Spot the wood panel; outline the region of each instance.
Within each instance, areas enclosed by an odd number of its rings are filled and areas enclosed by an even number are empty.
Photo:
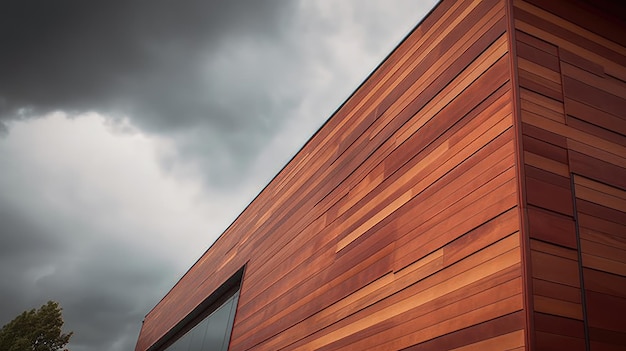
[[[623,35],[626,22],[624,7],[617,2],[605,1],[596,2],[572,0],[513,0],[513,9],[522,134],[523,185],[530,246],[532,287],[534,326],[531,346],[543,349],[604,350],[622,349],[626,342],[626,335],[611,306],[619,310],[624,307],[625,262],[624,229],[626,190],[626,49]]]
[[[539,312],[535,312],[534,317],[535,333],[536,337],[535,344],[537,350],[585,350],[585,334],[583,321]]]
[[[626,328],[621,317],[626,311],[626,259],[626,232],[624,227],[626,223],[626,191],[577,175],[573,178],[580,221],[580,248],[584,278],[590,339],[596,349],[616,349],[623,348],[626,344]]]
[[[513,349],[525,347],[525,329],[516,156],[508,24],[504,0],[444,0],[424,20],[307,143],[145,319],[136,350],[149,350],[235,271],[246,265],[229,349],[233,350],[425,349],[436,349],[442,345],[463,351],[504,346]],[[535,54],[530,53],[528,70],[535,68]],[[548,160],[553,154],[537,153]]]

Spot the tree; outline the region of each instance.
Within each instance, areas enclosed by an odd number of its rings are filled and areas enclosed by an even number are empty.
[[[37,310],[33,309],[29,311],[25,311],[0,329],[0,350],[5,351],[56,351],[63,350],[73,333],[62,334],[62,327],[64,322],[62,316],[62,310],[58,303],[53,301],[49,301]]]

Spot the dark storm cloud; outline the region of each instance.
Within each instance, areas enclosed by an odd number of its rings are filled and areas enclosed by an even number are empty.
[[[255,57],[260,51],[246,51],[245,46],[256,46],[278,40],[285,32],[284,28],[293,2],[261,1],[148,0],[142,1],[87,1],[77,0],[39,1],[3,1],[0,16],[0,121],[27,118],[59,110],[71,113],[94,111],[117,117],[128,116],[136,126],[147,132],[171,135],[176,134],[187,140],[191,131],[201,135],[180,150],[182,156],[204,152],[206,148],[235,160],[249,158],[259,144],[274,132],[269,125],[286,117],[286,109],[277,107],[289,97],[273,95],[272,88],[280,67],[269,67]]]

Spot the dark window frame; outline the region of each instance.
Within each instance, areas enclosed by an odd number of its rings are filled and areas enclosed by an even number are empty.
[[[191,312],[169,331],[157,342],[152,346],[147,351],[163,351],[182,338],[188,332],[223,305],[227,300],[240,291],[245,266],[241,268],[212,293]],[[236,318],[236,313],[238,300],[235,305],[235,314],[232,319]]]

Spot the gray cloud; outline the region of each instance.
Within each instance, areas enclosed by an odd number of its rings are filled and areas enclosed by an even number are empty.
[[[57,296],[64,309],[64,315],[67,329],[77,331],[72,341],[72,349],[92,350],[90,349],[112,350],[132,349],[136,341],[132,337],[138,335],[141,320],[152,304],[150,300],[156,287],[162,289],[173,282],[164,282],[163,276],[170,276],[177,271],[171,266],[165,265],[163,261],[151,259],[150,256],[138,256],[135,248],[130,249],[121,246],[99,245],[97,250],[90,250],[84,259],[77,262],[70,262],[60,267],[58,273],[44,277],[37,282],[37,288]],[[125,343],[124,347],[116,346],[120,342]],[[126,335],[126,340],[120,340],[120,336]]]
[[[71,343],[71,350],[132,350],[144,316],[164,292],[172,285],[183,270],[173,262],[171,257],[154,257],[158,252],[140,252],[137,246],[124,246],[125,242],[109,243],[100,239],[92,239],[91,244],[80,248],[72,247],[72,240],[79,241],[80,232],[69,235],[54,232],[54,227],[42,232],[26,234],[33,224],[25,222],[17,223],[13,222],[3,232],[1,246],[11,248],[11,252],[3,252],[0,258],[0,275],[4,278],[0,287],[2,295],[0,302],[0,324],[4,324],[25,309],[39,306],[49,299],[59,301],[64,309],[65,329],[76,331]],[[0,217],[4,221],[10,213],[2,209]],[[37,240],[24,241],[25,234],[30,237]],[[109,233],[97,233],[104,239]],[[56,235],[58,240],[45,240]]]
[[[89,2],[70,0],[44,2],[28,1],[5,1],[0,17],[0,42],[3,52],[0,63],[2,107],[3,116],[15,115],[21,107],[39,113],[57,109],[82,111],[92,109],[117,110],[125,107],[151,110],[154,128],[183,124],[190,118],[205,118],[205,114],[186,113],[187,109],[179,110],[187,101],[193,108],[196,103],[205,101],[203,92],[187,88],[190,84],[198,84],[197,66],[231,38],[251,36],[275,36],[279,33],[281,14],[288,10],[288,3],[278,4],[274,1],[217,2],[213,1],[113,1]],[[151,107],[152,103],[158,103],[166,108],[166,113]],[[170,95],[178,88],[182,89],[179,95]],[[179,119],[184,122],[167,123]]]
[[[158,167],[150,158],[150,144],[142,150],[132,150],[137,136],[109,134],[103,126],[92,116],[71,121],[60,116],[13,124],[10,135],[0,140],[0,161],[3,171],[0,183],[0,298],[0,326],[22,311],[39,306],[49,299],[59,301],[64,309],[66,329],[76,331],[69,348],[75,351],[128,350],[133,348],[143,317],[198,256],[211,241],[210,228],[212,214],[201,200],[195,201],[189,187],[161,176]],[[110,156],[101,152],[111,151]],[[112,174],[102,173],[110,169]]]
[[[72,340],[72,350],[128,350],[132,349],[144,315],[155,302],[158,290],[162,293],[175,282],[175,277],[182,273],[181,267],[172,262],[173,257],[157,257],[162,252],[139,248],[122,240],[108,241],[113,232],[95,225],[80,222],[59,212],[46,213],[36,207],[27,212],[0,203],[0,221],[2,225],[0,239],[0,296],[0,325],[5,323],[25,309],[37,307],[49,299],[59,301],[64,309],[65,329],[77,332]],[[82,214],[78,209],[76,215],[83,217],[93,215],[86,211]],[[127,233],[116,233],[120,235],[133,235],[131,227]],[[114,347],[115,342],[125,344]]]
[[[73,113],[96,111],[112,116],[128,116],[135,125],[148,132],[169,134],[182,133],[188,138],[191,131],[202,135],[201,144],[208,139],[212,151],[217,149],[231,159],[249,158],[256,148],[274,129],[268,126],[285,117],[284,110],[277,111],[284,97],[272,97],[272,76],[281,74],[276,67],[256,58],[260,51],[243,52],[237,48],[245,44],[274,46],[282,35],[294,3],[271,1],[123,1],[119,0],[88,2],[77,0],[45,1],[6,1],[0,13],[0,45],[3,53],[0,57],[0,116],[2,120],[33,117],[58,110]],[[215,169],[211,173],[218,179],[228,179]]]

